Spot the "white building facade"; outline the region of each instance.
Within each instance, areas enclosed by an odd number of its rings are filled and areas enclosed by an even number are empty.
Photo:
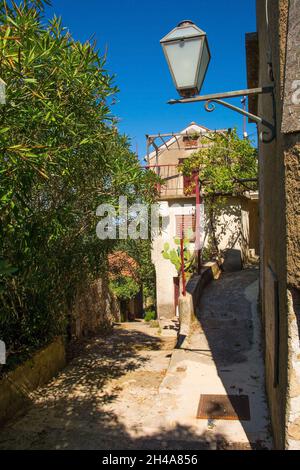
[[[160,215],[162,219],[162,230],[153,237],[152,244],[152,261],[155,265],[156,275],[157,309],[158,318],[173,318],[177,312],[178,298],[180,294],[179,278],[177,270],[170,260],[163,257],[164,246],[168,242],[170,249],[179,247],[175,242],[181,235],[183,226],[185,235],[192,232],[195,234],[196,204],[195,194],[191,194],[186,191],[190,181],[179,172],[178,165],[201,146],[201,137],[213,131],[192,122],[189,126],[167,140],[163,137],[161,146],[155,145],[155,150],[148,154],[148,166],[159,174],[163,181],[160,190]],[[241,259],[248,259],[249,249],[258,252],[258,195],[252,194],[241,197],[228,197],[219,204],[216,220],[216,236],[219,250],[226,252],[228,249],[240,252]],[[199,226],[201,247],[205,250],[210,242],[210,234],[209,221],[205,209],[205,200],[200,207],[200,222]],[[189,246],[189,250],[193,252],[195,248],[195,237],[191,237]],[[219,130],[215,132],[227,132],[227,130]],[[257,236],[253,233],[257,230]]]

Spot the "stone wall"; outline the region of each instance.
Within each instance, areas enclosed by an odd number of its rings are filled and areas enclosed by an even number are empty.
[[[70,317],[70,334],[71,338],[79,338],[87,335],[101,328],[105,329],[111,327],[114,322],[120,322],[120,309],[119,304],[110,291],[108,285],[108,280],[101,278],[92,283],[91,286],[83,287],[78,290],[73,308]]]
[[[286,426],[286,447],[290,450],[300,450],[300,351],[299,330],[300,308],[300,296],[298,290],[288,290],[288,304],[289,326],[289,352],[288,375],[287,407]]]
[[[220,268],[217,262],[208,262],[203,265],[200,275],[194,275],[188,282],[186,288],[186,296],[181,295],[179,298],[179,320],[180,324],[179,335],[179,344],[182,348],[184,340],[189,335],[192,322],[196,319],[197,315],[196,312],[200,302],[201,297],[206,286],[214,279],[218,279],[221,274]]]
[[[265,334],[266,384],[275,444],[276,449],[291,448],[300,449],[299,419],[300,415],[299,315],[297,306],[300,288],[299,196],[299,153],[300,133],[283,134],[281,129],[283,108],[283,97],[285,82],[286,45],[289,7],[292,3],[287,0],[268,0],[268,19],[266,13],[266,0],[257,0],[257,16],[259,51],[259,86],[271,84],[268,62],[272,62],[275,90],[276,139],[271,143],[259,144],[260,213],[261,219],[260,237],[261,251],[261,268],[260,293]],[[274,118],[272,97],[268,95],[261,95],[258,102],[258,114],[272,122]]]
[[[58,337],[50,344],[33,355],[33,357],[12,371],[7,373],[0,381],[0,424],[2,424],[15,416],[19,412],[25,409],[31,402],[31,394],[36,388],[45,384],[63,368],[66,362],[65,345],[62,337]]]
[[[289,355],[287,380],[288,384],[286,412],[286,448],[300,450],[300,214],[299,210],[300,192],[300,133],[288,136],[284,153],[286,176],[286,196],[287,252],[287,301],[288,323],[288,351]]]
[[[62,337],[58,337],[49,345],[34,354],[32,358],[12,371],[4,375],[0,382],[0,424],[4,423],[26,408],[31,402],[31,393],[38,387],[43,385],[53,378],[66,364],[65,342]],[[108,282],[104,279],[99,279],[90,286],[85,288],[82,287],[77,293],[73,309],[69,317],[70,339],[76,339],[101,329],[110,328],[113,323],[120,320],[119,304],[108,289]]]

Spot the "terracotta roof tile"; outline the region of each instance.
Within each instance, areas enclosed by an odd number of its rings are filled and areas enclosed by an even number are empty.
[[[116,251],[108,255],[109,274],[110,278],[115,278],[120,276],[124,276],[131,277],[138,282],[138,273],[137,273],[139,266],[137,262],[130,256],[126,252],[122,251]]]

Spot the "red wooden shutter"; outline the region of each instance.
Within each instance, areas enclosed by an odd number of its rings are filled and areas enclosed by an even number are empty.
[[[192,215],[176,215],[176,237],[181,238],[183,233],[183,238],[188,238],[191,240],[189,241],[194,241],[195,237],[196,218],[194,214],[190,214]]]

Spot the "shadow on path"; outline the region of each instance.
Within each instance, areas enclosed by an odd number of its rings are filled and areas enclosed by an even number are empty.
[[[219,280],[214,281],[205,289],[197,312],[198,324],[187,343],[187,349],[193,354],[203,358],[204,362],[211,358],[217,370],[217,377],[214,378],[214,371],[211,376],[211,391],[203,393],[219,394],[247,396],[250,404],[250,420],[242,419],[242,412],[235,399],[231,399],[231,405],[237,415],[252,448],[263,446],[265,441],[270,441],[269,428],[269,418],[265,395],[264,366],[262,356],[260,321],[257,306],[258,269],[247,269],[239,272],[224,273]],[[227,421],[228,430],[233,426],[233,422]],[[218,376],[221,381],[223,390],[218,383]]]
[[[7,425],[0,433],[0,449],[183,449],[212,449],[226,447],[227,443],[221,435],[212,437],[207,432],[201,436],[195,435],[189,427],[177,425],[172,427],[163,425],[163,411],[158,425],[155,402],[158,388],[166,369],[162,369],[168,364],[169,351],[164,349],[164,342],[157,336],[143,332],[140,327],[135,331],[134,326],[129,329],[116,327],[113,332],[105,337],[96,336],[73,345],[69,352],[70,362],[57,378],[34,394],[31,405],[23,415]],[[140,424],[136,418],[136,424],[130,413],[136,407],[142,422],[145,416],[152,417],[151,429],[146,429],[138,435],[134,435],[134,428]],[[162,361],[161,369],[157,364]],[[129,417],[126,422],[126,412]],[[134,388],[130,388],[134,382]]]

